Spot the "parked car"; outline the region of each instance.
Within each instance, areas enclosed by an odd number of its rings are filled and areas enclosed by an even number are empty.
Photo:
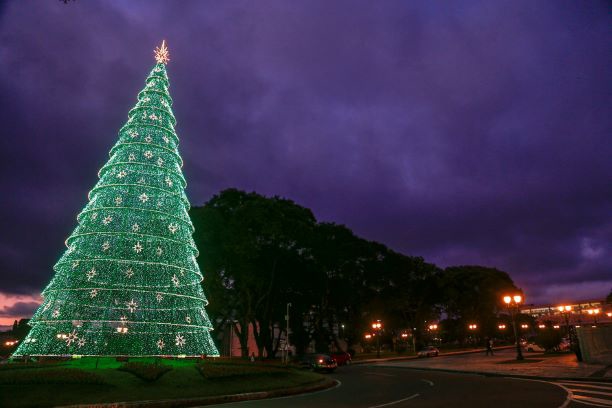
[[[525,349],[529,352],[544,352],[545,350],[545,349],[536,344],[532,342],[525,344]]]
[[[338,366],[351,364],[352,359],[351,354],[346,352],[336,352],[331,354],[331,356],[336,362]]]
[[[439,355],[439,351],[436,347],[432,346],[428,346],[418,352],[417,355],[419,357],[434,357]]]
[[[565,338],[562,338],[561,342],[558,347],[559,351],[565,351],[570,350],[570,344],[569,339]]]
[[[311,369],[315,371],[323,371],[330,372],[334,371],[337,367],[337,362],[330,356],[325,354],[316,353],[312,354],[306,354],[301,358],[300,364],[302,367]]]

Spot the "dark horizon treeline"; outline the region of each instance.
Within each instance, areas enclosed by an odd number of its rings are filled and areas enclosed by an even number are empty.
[[[476,266],[459,266],[442,269],[420,257],[402,255],[377,242],[361,239],[345,226],[332,223],[317,222],[311,210],[286,199],[227,189],[216,195],[202,207],[194,207],[189,211],[195,228],[194,239],[200,251],[198,262],[205,277],[203,285],[210,303],[207,308],[217,331],[231,323],[241,343],[243,356],[247,355],[247,332],[239,330],[252,323],[255,328],[254,336],[260,352],[266,350],[268,356],[275,356],[279,342],[273,337],[275,325],[285,330],[286,303],[291,302],[291,342],[300,353],[313,340],[318,351],[325,351],[341,337],[351,345],[360,342],[374,320],[383,320],[387,340],[408,328],[415,328],[417,344],[426,341],[426,326],[445,316],[441,333],[447,340],[462,341],[468,336],[466,325],[468,321],[478,321],[480,335],[490,335],[494,330],[503,292],[518,290],[507,273],[491,268]]]

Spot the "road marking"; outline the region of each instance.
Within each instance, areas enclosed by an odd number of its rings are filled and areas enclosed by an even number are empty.
[[[573,396],[575,402],[586,403],[589,405],[599,406],[604,407],[612,407],[612,401],[606,399],[606,400],[598,398],[582,396],[574,395],[574,398]],[[585,401],[582,400],[584,399]]]
[[[397,404],[417,397],[421,394],[419,394],[418,393],[403,399],[398,400],[383,404],[367,407],[370,408],[378,408],[385,407]]]
[[[580,388],[591,388],[600,389],[611,390],[612,392],[612,384],[605,386],[599,385],[602,383],[598,383],[598,385],[591,385],[594,383],[583,383],[585,384],[575,383],[561,382],[558,384],[563,384],[569,387],[573,387],[580,386]]]
[[[530,379],[519,378],[513,377],[505,377],[503,378],[510,379],[521,381],[528,381],[545,383],[557,386],[563,389],[567,394],[566,399],[563,404],[558,407],[559,408],[565,408],[571,403],[574,396],[571,390],[567,388],[559,383],[549,381]]]
[[[251,403],[257,401],[264,401],[269,400],[284,399],[304,397],[326,392],[333,390],[341,386],[343,384],[337,379],[333,379],[337,383],[335,386],[318,391],[302,393],[302,394],[282,396],[278,397],[250,400],[238,401],[229,403],[233,404],[246,404]],[[227,403],[222,403],[220,404],[213,404],[215,406]]]
[[[599,382],[593,382],[565,381],[557,383],[573,394],[572,395],[571,399],[577,403],[599,407],[612,407],[612,384],[608,384]],[[602,396],[607,398],[603,399]]]
[[[391,374],[382,373],[374,372],[366,372],[363,374],[373,375],[382,376],[391,377],[395,377],[395,375]]]
[[[432,381],[425,379],[421,379],[421,381],[423,381],[427,383],[431,386],[434,386],[434,383]]]

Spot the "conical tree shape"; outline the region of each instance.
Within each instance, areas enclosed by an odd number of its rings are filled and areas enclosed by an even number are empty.
[[[201,286],[202,276],[196,261],[198,252],[192,238],[193,226],[188,215],[189,203],[184,191],[186,183],[182,173],[182,160],[177,149],[178,138],[174,130],[176,121],[171,110],[172,100],[168,91],[169,84],[166,69],[167,55],[157,50],[158,62],[150,73],[126,124],[119,130],[119,140],[109,153],[110,158],[99,172],[99,181],[89,193],[89,203],[77,217],[78,225],[66,242],[68,249],[54,267],[56,274],[43,292],[43,302],[30,321],[31,331],[13,356],[65,355],[130,356],[181,355],[192,356],[219,355],[210,335],[212,327],[205,310],[207,302]]]

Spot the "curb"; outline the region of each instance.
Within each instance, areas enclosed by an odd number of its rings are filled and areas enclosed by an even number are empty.
[[[296,395],[323,390],[334,387],[338,385],[338,381],[330,379],[325,379],[314,384],[303,386],[267,391],[205,397],[196,398],[165,400],[154,400],[132,401],[92,404],[81,404],[65,406],[60,408],[138,408],[160,408],[183,407],[208,405],[264,399]]]
[[[417,359],[420,357],[416,356],[406,356],[404,357],[393,357],[377,359],[371,359],[352,361],[351,364],[353,365],[375,363],[390,361],[401,361]],[[480,353],[484,353],[486,349],[474,349],[470,350],[455,351],[453,352],[440,353],[439,356],[440,357],[459,355]],[[494,351],[503,350],[513,348],[516,346],[501,346],[493,349]]]
[[[479,371],[459,370],[439,368],[420,367],[394,366],[383,366],[386,368],[402,369],[426,371],[430,371],[465,374],[479,375],[491,377],[500,377],[537,380],[550,381],[586,381],[591,382],[612,383],[612,378],[592,377],[566,377],[550,376],[552,377],[526,375],[506,373]]]

